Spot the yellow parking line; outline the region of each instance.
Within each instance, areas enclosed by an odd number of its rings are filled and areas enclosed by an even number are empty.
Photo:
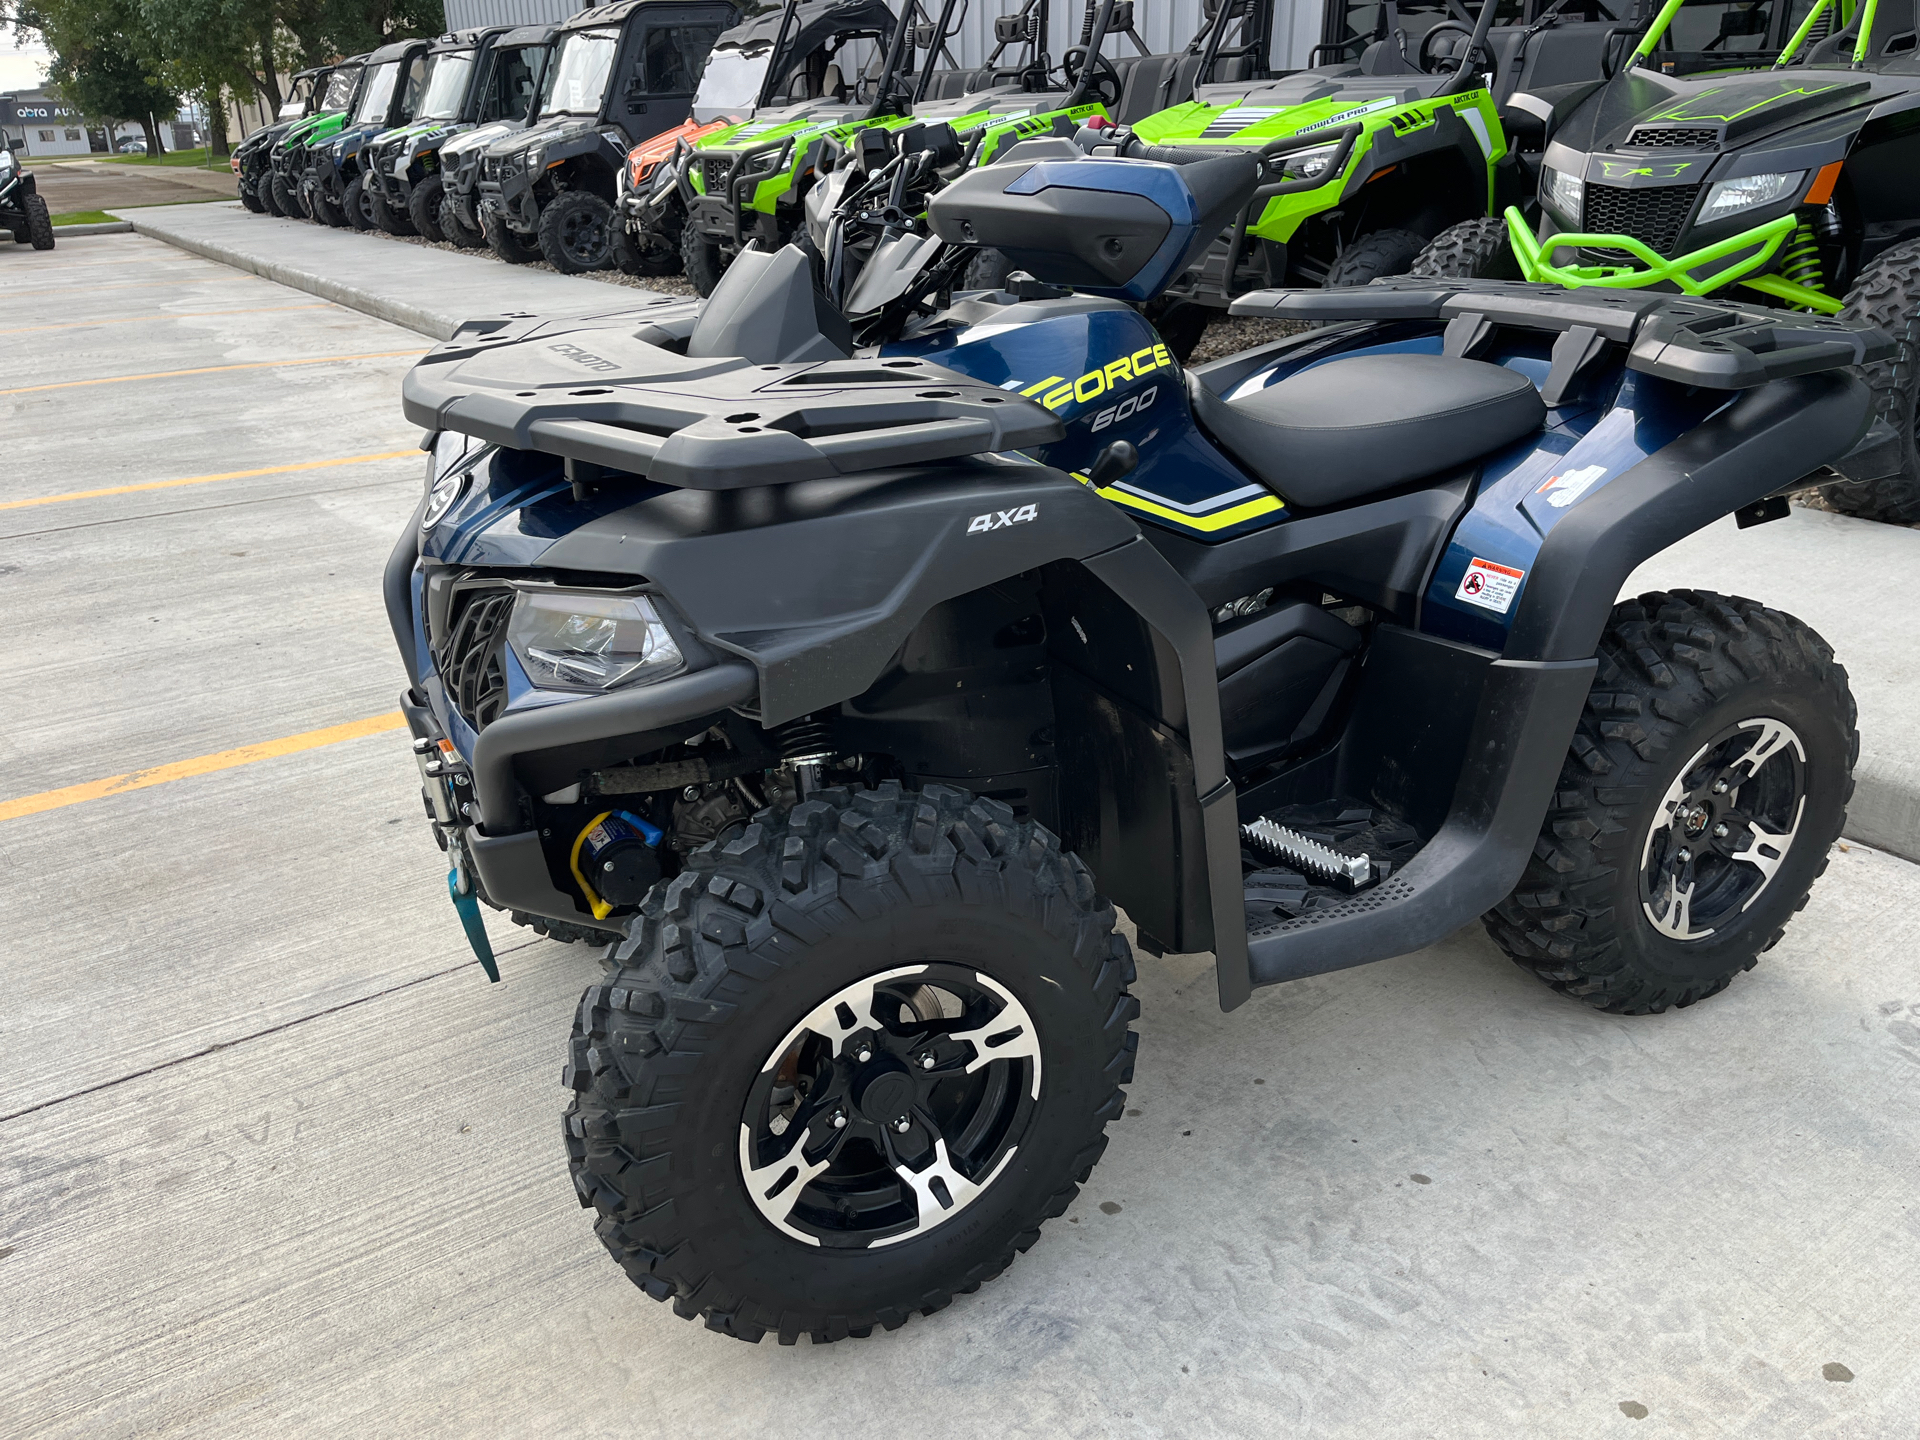
[[[191,759],[0,802],[0,821],[27,816],[83,802],[241,766],[357,738],[404,728],[406,722],[401,712],[394,712]]]
[[[129,485],[0,502],[0,511],[71,501],[106,497],[138,492],[174,488],[282,473],[288,473],[418,456],[420,451],[413,449],[297,463],[169,480],[136,483]]]
[[[211,312],[158,312],[148,315],[108,318],[53,324],[0,329],[0,335],[25,333],[125,323],[135,323],[169,319],[199,318],[264,313],[280,313],[327,308],[333,308],[331,303],[240,309]]]
[[[8,395],[136,381],[255,369],[337,363],[361,359],[415,357],[428,353],[424,350],[410,349],[396,352],[373,352],[360,354],[235,364],[62,382],[0,390],[0,395]]]
[[[31,288],[14,288],[0,284],[0,296],[13,297],[50,294],[69,294],[84,290],[87,294],[107,290],[121,290],[131,288],[155,288],[184,285],[237,282],[243,280],[259,280],[265,278],[249,273],[211,275],[139,282],[113,282],[109,283]]]

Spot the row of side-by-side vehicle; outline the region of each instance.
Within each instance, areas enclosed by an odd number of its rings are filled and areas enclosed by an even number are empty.
[[[439,240],[573,273],[612,267],[642,277],[683,272],[703,296],[743,249],[826,243],[827,219],[854,177],[901,149],[932,152],[914,193],[922,197],[1026,141],[1110,131],[1110,154],[1173,163],[1253,152],[1265,176],[1253,199],[1225,216],[1211,245],[1145,309],[1174,356],[1184,356],[1236,296],[1271,287],[1356,286],[1393,274],[1546,280],[1572,286],[1737,293],[1790,309],[1832,314],[1866,306],[1883,325],[1920,302],[1920,279],[1900,243],[1920,234],[1920,72],[1912,0],[1856,7],[1823,0],[1805,15],[1772,0],[1502,0],[1330,5],[1308,69],[1273,70],[1273,0],[1208,0],[1199,29],[1178,52],[1153,54],[1139,36],[1132,0],[1084,0],[1076,43],[1054,55],[1049,0],[1026,0],[993,22],[994,50],[979,67],[953,58],[966,0],[798,0],[746,18],[734,0],[617,0],[551,26],[480,29],[396,44],[299,75],[279,123],[250,137],[233,156],[243,203],[255,211]],[[1900,481],[1842,476],[1840,504],[1878,518],[1920,520],[1910,365],[1888,371],[1885,408],[1901,443],[1885,457]],[[1014,244],[984,250],[965,282],[997,285],[1019,254]],[[872,195],[869,219],[905,196]],[[835,275],[866,257],[834,254]]]

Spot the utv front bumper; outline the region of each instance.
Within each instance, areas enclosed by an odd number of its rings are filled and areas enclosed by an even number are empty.
[[[535,191],[536,174],[524,168],[514,169],[515,164],[523,166],[527,163],[522,156],[488,156],[483,163],[474,204],[476,221],[489,214],[503,220],[511,230],[526,235],[533,235],[537,229],[541,206]]]

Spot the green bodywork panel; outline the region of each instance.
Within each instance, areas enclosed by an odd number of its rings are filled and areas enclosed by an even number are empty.
[[[1444,112],[1458,114],[1480,143],[1486,160],[1486,195],[1482,205],[1491,208],[1494,192],[1493,167],[1509,150],[1495,103],[1483,87],[1448,96],[1410,101],[1392,95],[1363,98],[1338,94],[1293,105],[1264,105],[1257,89],[1230,103],[1189,102],[1142,119],[1132,127],[1140,139],[1155,145],[1259,148],[1273,141],[1323,130],[1335,132],[1357,121],[1362,127],[1343,168],[1319,185],[1270,198],[1249,233],[1263,239],[1286,242],[1308,218],[1336,208],[1378,168],[1372,154],[1383,134],[1410,138],[1436,126]]]
[[[300,122],[279,142],[279,146],[289,150],[307,147],[326,141],[343,129],[349,118],[348,111],[325,112]]]
[[[1031,101],[1045,104],[1049,96],[1011,96],[983,100],[975,110],[952,114],[955,102],[935,102],[914,115],[844,119],[845,107],[786,120],[778,116],[747,121],[704,138],[693,147],[697,157],[733,154],[784,141],[785,151],[770,152],[768,171],[756,181],[747,209],[770,215],[781,201],[796,198],[801,184],[812,171],[822,141],[830,140],[843,147],[860,131],[869,129],[896,130],[920,120],[950,124],[964,148],[978,132],[982,136],[973,163],[986,165],[1008,144],[1050,132],[1062,116],[1078,127],[1094,116],[1110,118],[1103,105],[1087,103],[1064,109],[1036,111]],[[688,177],[697,193],[705,194],[703,167],[694,165]]]

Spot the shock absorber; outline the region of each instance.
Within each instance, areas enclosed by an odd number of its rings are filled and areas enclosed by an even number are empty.
[[[821,784],[821,767],[834,757],[831,726],[824,712],[816,712],[787,722],[776,730],[783,766],[794,770],[798,795],[803,799]]]
[[[1812,226],[1802,219],[1787,243],[1781,258],[1779,272],[1784,279],[1803,288],[1824,293],[1824,273],[1817,240]]]

